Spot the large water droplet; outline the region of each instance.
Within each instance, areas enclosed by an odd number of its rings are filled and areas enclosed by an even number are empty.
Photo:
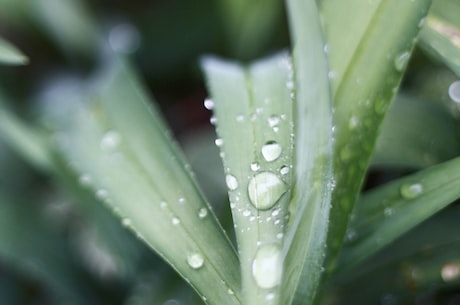
[[[404,69],[410,57],[410,52],[406,51],[397,56],[394,61],[394,65],[396,70],[400,72]]]
[[[187,262],[190,267],[194,269],[198,269],[202,267],[204,264],[204,260],[203,256],[199,253],[192,253],[188,255],[187,256]]]
[[[252,274],[258,286],[264,289],[269,289],[278,286],[281,280],[283,265],[283,261],[280,249],[277,245],[273,244],[268,244],[260,247],[257,251],[254,259],[252,265]]]
[[[401,196],[407,199],[411,199],[415,198],[419,196],[423,193],[423,185],[419,183],[415,183],[411,184],[404,184],[402,185],[400,190]]]
[[[276,174],[269,172],[262,172],[252,177],[248,185],[248,192],[251,203],[258,209],[263,209],[261,210],[269,209],[276,204],[276,203],[287,190],[287,186]]]
[[[270,141],[263,145],[261,151],[264,158],[267,162],[271,162],[274,161],[280,157],[282,150],[281,145],[274,141]]]
[[[460,81],[454,81],[449,87],[448,92],[450,97],[454,102],[459,103],[460,103]]]
[[[105,133],[100,142],[100,148],[104,151],[108,152],[113,151],[117,148],[121,141],[121,137],[118,132],[112,130]]]
[[[226,184],[229,190],[236,190],[238,187],[238,182],[235,176],[228,174],[226,176]]]

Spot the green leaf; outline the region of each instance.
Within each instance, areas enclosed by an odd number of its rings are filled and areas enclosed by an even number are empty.
[[[240,304],[238,261],[234,250],[198,188],[189,169],[169,135],[156,110],[148,106],[149,100],[133,73],[125,63],[117,61],[101,75],[101,82],[97,87],[94,98],[81,100],[77,97],[65,104],[60,103],[60,114],[54,118],[57,127],[55,139],[59,154],[66,161],[69,168],[79,174],[79,179],[82,184],[92,190],[97,198],[112,207],[115,213],[122,219],[122,223],[162,256],[169,264],[185,278],[209,304]]]
[[[403,0],[379,0],[375,1],[361,0],[344,1],[340,0],[325,0],[320,2],[329,58],[330,77],[333,91],[334,103],[334,166],[336,185],[333,194],[333,202],[331,214],[331,225],[328,235],[329,259],[328,268],[334,268],[334,260],[343,240],[349,217],[362,184],[382,121],[399,84],[419,30],[419,24],[426,14],[431,2],[430,0],[413,1]],[[344,36],[344,28],[348,30]]]
[[[291,213],[288,231],[288,239],[285,246],[287,253],[285,265],[286,271],[283,280],[283,298],[281,304],[311,304],[315,298],[323,268],[323,262],[326,249],[325,244],[329,221],[329,215],[332,187],[332,103],[327,72],[327,61],[324,48],[320,19],[315,1],[291,0],[287,2],[288,13],[290,17],[291,37],[293,44],[295,83],[296,87],[294,119],[295,125],[295,181],[290,209]]]
[[[215,143],[220,147],[225,170],[227,186],[234,220],[242,273],[242,285],[245,304],[265,304],[269,302],[277,303],[280,296],[279,286],[281,279],[283,266],[282,251],[290,193],[293,143],[292,135],[293,131],[292,113],[294,85],[290,58],[285,52],[254,63],[247,68],[234,63],[224,61],[209,57],[203,60],[203,67],[207,75],[208,83],[212,98],[205,101],[205,106],[214,109],[218,138]],[[264,267],[268,262],[272,262],[270,268]]]
[[[0,63],[14,65],[23,65],[28,63],[29,59],[19,50],[13,45],[0,37]]]
[[[455,205],[447,208],[424,222],[378,253],[338,277],[332,279],[332,285],[327,289],[332,300],[339,300],[343,303],[364,304],[373,304],[383,297],[397,299],[402,303],[413,303],[414,298],[420,299],[432,294],[437,295],[441,289],[458,287],[460,263],[458,259],[458,252],[460,248],[459,236],[451,233],[460,230],[458,219],[460,212],[459,208]],[[357,289],[361,289],[363,286],[367,287],[357,297],[356,293]]]
[[[420,34],[420,43],[421,47],[436,58],[442,61],[460,78],[460,22],[458,16],[460,13],[460,4],[456,1],[438,0],[435,1],[424,26]]]
[[[9,102],[6,97],[0,93],[0,131],[4,139],[23,157],[35,166],[45,171],[50,171],[53,167],[47,141],[46,134],[39,128],[26,123],[15,115],[6,105]]]
[[[348,238],[342,253],[340,267],[346,270],[387,245],[406,232],[431,216],[455,200],[460,197],[460,158],[451,160],[389,183],[370,191],[362,196],[356,207],[348,232]]]
[[[460,151],[460,140],[458,123],[448,111],[435,103],[417,99],[412,96],[406,95],[398,95],[382,125],[382,131],[378,138],[375,151],[373,157],[372,164],[376,166],[383,166],[421,168],[433,165],[457,157]]]

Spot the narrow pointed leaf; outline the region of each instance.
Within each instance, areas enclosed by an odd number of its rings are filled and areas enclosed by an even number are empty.
[[[382,131],[378,139],[372,161],[372,165],[383,166],[421,168],[433,165],[456,157],[460,151],[460,135],[458,123],[448,111],[435,103],[423,100],[419,100],[411,96],[405,95],[399,95],[396,99],[391,108],[382,125]],[[425,127],[430,125],[430,129]]]
[[[460,197],[460,159],[457,158],[446,162],[389,183],[365,194],[358,203],[354,212],[354,220],[350,224],[346,246],[342,251],[341,268],[346,269],[361,261],[365,258],[381,249],[409,230],[428,218],[455,200]]]
[[[318,9],[315,1],[289,0],[287,6],[291,24],[291,38],[293,42],[293,61],[296,88],[294,117],[295,127],[295,181],[290,210],[290,223],[288,229],[288,239],[284,247],[287,253],[285,265],[286,271],[283,280],[283,298],[281,304],[312,304],[317,292],[323,268],[323,262],[326,249],[325,244],[329,221],[329,215],[332,186],[332,114],[331,109],[332,103],[327,75],[327,64]]]
[[[283,53],[254,63],[248,67],[207,57],[202,63],[207,75],[217,126],[217,133],[220,138],[215,141],[221,150],[238,244],[242,274],[242,284],[245,304],[277,304],[279,300],[279,284],[281,279],[283,266],[282,251],[290,193],[292,161],[293,134],[292,110],[293,84],[291,63],[288,54]],[[272,265],[268,268],[263,266],[271,259]],[[208,99],[205,104],[212,102]]]
[[[93,191],[96,197],[110,206],[121,219],[123,224],[134,232],[160,255],[190,283],[209,304],[239,304],[239,284],[238,261],[234,250],[198,188],[181,155],[169,136],[164,125],[155,109],[148,105],[149,101],[134,74],[124,62],[115,61],[108,70],[104,72],[93,99],[69,100],[63,113],[54,119],[57,126],[55,138],[60,157],[67,161],[69,169],[78,173],[80,182]],[[234,293],[229,295],[229,289]]]
[[[370,1],[364,0],[343,1],[339,0],[325,0],[320,2],[326,36],[330,72],[334,101],[334,164],[336,184],[333,195],[333,204],[331,213],[331,226],[328,236],[328,243],[330,254],[328,268],[333,268],[333,263],[344,236],[348,220],[369,163],[382,120],[397,89],[409,58],[422,20],[425,16],[431,3],[430,0],[413,1],[385,0]],[[347,27],[347,35],[342,31]]]
[[[28,59],[24,54],[13,45],[0,37],[0,63],[12,65],[22,65],[27,64],[29,60]]]
[[[427,19],[426,23],[421,32],[420,39],[420,45],[429,52],[441,60],[460,78],[460,24],[451,23],[451,22],[433,12]],[[460,5],[453,8],[459,15],[460,13]]]

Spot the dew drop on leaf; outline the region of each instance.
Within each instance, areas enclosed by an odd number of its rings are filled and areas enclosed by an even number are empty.
[[[225,180],[226,180],[226,184],[229,190],[236,190],[238,187],[238,182],[235,176],[231,175],[232,174],[227,174]]]
[[[178,218],[174,217],[173,219],[172,217],[172,224],[175,225],[179,225],[180,224],[180,220]]]
[[[118,132],[112,130],[105,133],[100,142],[100,146],[101,150],[108,152],[113,151],[117,148],[121,141],[121,137]]]
[[[281,280],[283,265],[282,255],[279,247],[275,244],[269,244],[265,245],[262,245],[257,251],[254,259],[252,263],[252,274],[256,283],[260,288],[267,289],[273,288],[279,285]]]
[[[413,199],[419,196],[423,193],[423,188],[422,184],[418,183],[413,183],[415,184],[403,184],[400,189],[401,196],[406,199]]]
[[[214,106],[214,103],[212,99],[210,99],[208,98],[204,100],[204,107],[209,110],[212,110]]]
[[[454,102],[459,103],[460,103],[460,81],[455,81],[450,85],[448,90],[449,96]]]
[[[208,213],[207,209],[205,208],[200,208],[200,209],[198,213],[198,217],[201,219],[203,219],[207,217]]]
[[[458,264],[454,263],[448,263],[444,265],[441,270],[441,275],[442,279],[446,282],[450,282],[455,280],[459,278],[460,274],[460,267]]]
[[[275,174],[271,172],[261,172],[256,175],[250,179],[248,186],[248,193],[250,201],[253,205],[255,207],[262,210],[269,209],[276,204],[283,194],[287,191],[287,187],[285,183]]]
[[[196,269],[200,269],[204,264],[204,260],[203,256],[199,253],[192,253],[188,255],[187,256],[187,263],[191,268]]]
[[[215,145],[219,147],[223,145],[224,142],[223,139],[219,138],[215,140]]]
[[[398,55],[397,56],[394,61],[394,65],[396,70],[400,72],[404,69],[410,57],[410,52],[406,51]]]
[[[258,171],[260,168],[260,164],[258,162],[255,162],[251,163],[250,167],[252,171]]]
[[[280,174],[282,175],[286,175],[288,174],[290,170],[288,166],[282,166],[280,169]]]
[[[282,150],[281,145],[274,141],[270,141],[263,145],[261,151],[264,158],[267,162],[271,162],[274,161],[280,157]]]

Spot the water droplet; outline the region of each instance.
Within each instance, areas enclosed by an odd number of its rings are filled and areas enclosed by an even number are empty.
[[[105,133],[100,142],[100,148],[104,151],[108,152],[113,151],[117,148],[121,141],[121,137],[118,132],[112,130]]]
[[[334,80],[336,77],[336,72],[334,71],[329,71],[328,73],[328,77],[330,80]]]
[[[242,115],[237,115],[236,120],[238,122],[243,122],[244,120],[244,116]]]
[[[394,65],[396,70],[400,72],[404,69],[410,57],[410,52],[406,51],[397,56],[394,61]]]
[[[214,116],[213,115],[210,119],[210,124],[212,125],[216,125],[217,121],[217,118]]]
[[[384,209],[384,215],[387,216],[392,216],[393,214],[393,209],[388,207]]]
[[[281,145],[274,141],[270,141],[263,145],[261,151],[264,158],[267,162],[271,162],[274,161],[280,157],[282,150]]]
[[[454,81],[449,87],[448,92],[449,96],[454,102],[459,103],[460,103],[460,81]]]
[[[132,223],[131,220],[132,219],[127,218],[123,218],[122,221],[122,225],[125,227],[130,227]]]
[[[267,119],[269,126],[273,128],[274,127],[278,126],[280,121],[280,119],[277,115],[273,115],[271,116]]]
[[[204,260],[203,256],[199,253],[192,253],[188,255],[187,256],[187,262],[190,267],[194,269],[198,269],[202,267],[204,264]]]
[[[254,163],[251,163],[250,167],[252,171],[258,171],[260,168],[260,164],[256,162],[252,162]]]
[[[271,215],[274,217],[278,216],[280,212],[280,209],[276,209],[272,211]]]
[[[276,236],[277,239],[282,239],[284,235],[283,233],[277,233]]]
[[[178,218],[174,217],[173,219],[172,217],[172,224],[175,225],[179,225],[180,224],[180,220]]]
[[[198,216],[201,220],[202,219],[206,218],[208,214],[208,210],[205,208],[200,208],[199,213],[198,211]]]
[[[281,280],[283,265],[282,257],[280,249],[277,245],[273,244],[268,244],[260,247],[257,251],[254,259],[252,265],[252,274],[258,286],[264,289],[269,289],[278,286]]]
[[[460,274],[460,266],[456,263],[448,263],[444,265],[441,270],[441,276],[444,281],[447,282],[453,281],[459,278]]]
[[[104,189],[98,189],[96,192],[96,198],[97,198],[101,200],[106,200],[108,197],[108,191]]]
[[[235,176],[228,174],[226,176],[226,184],[229,190],[236,190],[238,187],[238,182]]]
[[[183,197],[180,197],[178,200],[179,204],[184,204],[186,201],[187,200]]]
[[[400,190],[401,196],[407,199],[411,199],[415,198],[419,196],[423,193],[423,188],[422,184],[418,183],[413,183],[415,184],[404,184],[402,185]]]
[[[219,147],[223,145],[224,142],[223,139],[219,138],[218,137],[215,141],[215,145]]]
[[[329,45],[327,44],[325,44],[323,48],[324,53],[327,54],[329,53]]]
[[[419,21],[418,26],[420,28],[422,28],[426,22],[426,18],[425,17],[423,18]]]
[[[348,242],[352,242],[353,241],[357,238],[357,234],[355,230],[349,229],[346,234],[346,238]]]
[[[167,203],[163,201],[160,203],[160,207],[163,209],[167,207]]]
[[[247,217],[251,215],[251,212],[248,210],[244,210],[243,212],[243,216]]]
[[[129,54],[133,53],[139,48],[141,40],[140,35],[138,31],[132,24],[126,23],[122,23],[115,26],[110,30],[108,39],[110,47],[116,52],[120,53]]]
[[[276,203],[287,190],[287,186],[276,174],[269,172],[262,172],[252,177],[248,185],[248,192],[251,203],[258,209],[262,209],[263,210],[268,209],[275,205]]]
[[[351,130],[355,129],[359,124],[359,119],[355,116],[351,116],[349,120],[349,124],[348,125]]]
[[[204,107],[208,110],[212,110],[214,107],[214,103],[212,99],[208,98],[207,97],[204,101]]]
[[[280,171],[281,176],[282,175],[286,175],[288,174],[290,170],[288,166],[282,166],[279,171]]]
[[[88,174],[82,174],[79,178],[79,183],[83,186],[88,186],[92,183],[92,179],[90,175]]]

